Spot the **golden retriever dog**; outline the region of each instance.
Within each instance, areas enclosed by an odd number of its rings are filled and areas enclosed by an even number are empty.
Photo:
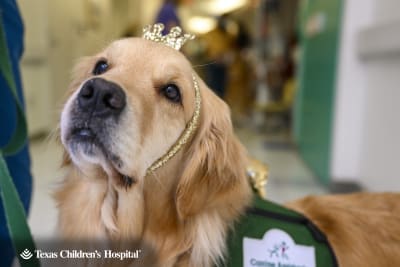
[[[66,176],[55,194],[59,212],[59,232],[63,240],[84,240],[88,248],[96,246],[96,241],[116,251],[123,249],[141,249],[139,260],[118,261],[119,266],[210,267],[224,258],[227,234],[233,224],[251,204],[252,192],[246,173],[247,156],[245,150],[234,135],[227,105],[213,93],[197,75],[182,53],[163,44],[139,38],[129,38],[116,41],[97,55],[82,59],[75,69],[67,100],[61,115],[61,141],[65,149],[64,166],[67,170]],[[359,194],[348,196],[330,196],[304,199],[288,205],[307,215],[324,231],[331,243],[341,266],[400,266],[400,212],[398,195],[380,195]],[[155,163],[174,147],[188,127],[192,130],[174,156],[152,169]],[[201,107],[197,124],[190,124],[196,112],[196,90],[201,94]],[[101,265],[100,260],[84,263],[88,266]],[[123,247],[124,241],[136,247]],[[117,263],[103,263],[103,266],[113,266]]]
[[[226,235],[230,225],[239,217],[251,200],[251,192],[246,175],[246,152],[233,133],[228,106],[210,90],[194,72],[190,64],[181,52],[159,43],[138,38],[131,38],[114,42],[102,52],[94,56],[83,59],[76,67],[70,89],[70,94],[61,115],[61,140],[66,150],[65,163],[69,171],[56,195],[59,211],[59,229],[63,238],[69,240],[112,240],[114,245],[121,241],[139,240],[142,246],[150,247],[156,256],[155,267],[184,266],[207,267],[218,261],[224,253]],[[197,129],[187,144],[170,160],[162,167],[150,172],[146,170],[173,145],[185,129],[194,112],[195,92],[195,81],[201,94],[201,112]]]

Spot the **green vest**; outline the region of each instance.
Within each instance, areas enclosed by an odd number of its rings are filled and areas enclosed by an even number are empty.
[[[338,264],[333,251],[325,235],[309,220],[302,215],[294,211],[269,201],[264,200],[255,195],[252,208],[243,216],[230,233],[228,241],[228,254],[225,263],[219,266],[234,267],[323,267],[336,267]]]

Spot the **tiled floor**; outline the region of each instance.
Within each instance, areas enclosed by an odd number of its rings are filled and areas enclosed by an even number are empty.
[[[272,200],[280,203],[310,194],[320,194],[326,192],[325,190],[317,181],[288,142],[288,138],[284,135],[270,135],[260,134],[256,131],[242,128],[237,130],[237,134],[248,149],[250,154],[268,165],[270,171],[270,175],[267,187],[268,198]],[[33,162],[33,173],[35,178],[35,182],[32,206],[29,219],[29,223],[35,238],[39,239],[51,237],[54,234],[57,214],[56,213],[55,205],[51,197],[51,193],[55,186],[57,181],[62,177],[62,170],[59,169],[62,154],[60,146],[55,141],[47,140],[36,140],[31,143],[31,154]]]
[[[244,129],[237,129],[236,132],[242,142],[248,150],[250,155],[268,165],[269,171],[269,175],[267,187],[267,195],[268,199],[281,203],[311,194],[320,194],[328,192],[317,180],[301,159],[294,148],[289,141],[289,137],[284,134],[261,134],[254,130]]]

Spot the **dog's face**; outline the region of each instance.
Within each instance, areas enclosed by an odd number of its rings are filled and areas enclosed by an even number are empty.
[[[163,266],[169,266],[182,255],[190,258],[190,266],[209,266],[222,255],[226,231],[231,222],[235,220],[249,202],[251,194],[245,173],[246,153],[234,135],[227,105],[209,89],[197,75],[182,53],[162,44],[136,38],[131,38],[115,42],[98,55],[81,60],[74,72],[69,96],[61,115],[61,139],[66,151],[65,165],[69,167],[69,171],[55,196],[60,210],[60,228],[66,238],[103,237],[118,240],[139,240],[153,249]],[[173,146],[190,127],[195,110],[198,115],[198,91],[201,97],[200,117],[197,122],[197,128],[175,156],[156,171],[146,171]]]
[[[162,44],[137,38],[130,38],[114,42],[98,55],[81,60],[74,71],[69,96],[61,115],[61,140],[67,152],[66,163],[70,162],[84,174],[82,179],[102,177],[104,173],[115,186],[128,188],[134,183],[141,185],[135,188],[148,188],[143,184],[154,180],[144,179],[150,166],[167,152],[178,140],[193,116],[195,108],[195,78],[197,82],[201,97],[201,108],[198,128],[188,143],[183,147],[182,152],[158,171],[154,177],[165,177],[162,181],[165,192],[172,192],[168,199],[175,199],[176,209],[180,217],[190,216],[212,206],[234,202],[241,194],[245,195],[249,193],[245,171],[245,152],[233,132],[228,106],[208,88],[198,76],[182,53]]]
[[[129,177],[134,181],[140,180],[145,176],[147,168],[167,151],[177,140],[193,114],[195,91],[194,93],[193,71],[189,63],[181,53],[161,44],[135,38],[131,38],[115,42],[102,52],[92,57],[83,59],[76,67],[70,95],[61,115],[61,139],[74,165],[83,171],[90,171],[94,167],[101,167],[110,176],[116,175]]]

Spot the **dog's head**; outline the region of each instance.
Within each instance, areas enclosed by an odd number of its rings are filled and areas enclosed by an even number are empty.
[[[176,172],[170,174],[170,179],[175,179],[176,197],[179,213],[183,216],[190,215],[206,205],[204,199],[210,199],[210,203],[218,204],[217,197],[235,197],[235,189],[247,187],[245,176],[245,154],[241,146],[234,136],[228,107],[200,80],[183,54],[162,44],[137,38],[130,38],[117,41],[100,53],[92,57],[84,58],[75,69],[69,97],[61,114],[61,140],[67,152],[68,161],[84,173],[90,173],[94,169],[101,169],[109,176],[125,182],[130,186],[132,182],[142,183],[148,175],[148,168],[168,151],[180,137],[193,115],[195,108],[195,83],[198,82],[202,101],[199,125],[194,134],[179,154],[179,159],[171,163]],[[157,172],[163,172],[162,167]]]

